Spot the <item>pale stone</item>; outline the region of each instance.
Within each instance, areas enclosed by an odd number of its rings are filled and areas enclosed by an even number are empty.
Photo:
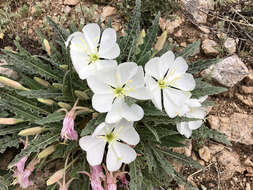
[[[180,44],[181,47],[186,47],[187,45],[187,43],[185,42],[183,42],[181,43]]]
[[[80,1],[81,0],[65,0],[64,3],[66,5],[70,5],[74,6],[78,4]]]
[[[182,37],[182,30],[181,29],[177,31],[174,35],[176,37]]]
[[[246,183],[246,189],[244,190],[251,190],[251,186],[250,183]]]
[[[245,94],[253,94],[253,86],[244,86],[244,85],[240,87],[240,91]]]
[[[188,13],[192,15],[194,20],[198,23],[206,23],[207,19],[207,14],[211,8],[212,10],[213,8],[213,2],[212,4],[211,0],[181,0],[182,3],[184,8]]]
[[[232,38],[227,38],[225,42],[224,43],[224,47],[227,52],[227,53],[232,54],[236,52],[236,41]]]
[[[65,14],[69,14],[71,11],[71,7],[67,6],[65,6],[63,11],[64,11]]]
[[[110,6],[105,6],[107,7],[104,7],[101,15],[103,19],[104,18],[105,20],[105,18],[116,14],[116,9],[115,8]]]
[[[220,62],[216,64],[212,65],[207,69],[202,72],[202,74],[207,76],[211,76],[212,79],[227,87],[231,87],[233,86],[240,81],[249,74],[249,72],[246,66],[236,54],[235,55],[228,57],[224,59]]]
[[[209,162],[211,158],[211,154],[209,148],[205,146],[203,148],[199,149],[199,152],[198,150],[200,158],[204,160],[205,162]]]
[[[185,143],[185,145],[186,146],[182,147],[173,148],[173,151],[179,153],[183,154],[188,157],[190,157],[192,152],[192,145],[191,140],[187,140]]]
[[[208,121],[212,129],[215,129],[222,133],[224,133],[227,137],[229,141],[232,141],[242,143],[248,145],[252,145],[253,143],[253,116],[251,115],[244,114],[240,113],[233,113],[231,116],[227,117],[220,117],[211,115],[208,117]]]
[[[167,30],[168,33],[171,34],[173,33],[175,29],[179,27],[183,22],[183,20],[180,16],[179,18],[177,15],[175,19],[166,20],[162,18],[160,18],[159,23],[160,26],[162,30]]]
[[[205,26],[199,26],[199,29],[206,34],[209,34],[210,32],[209,28]]]
[[[203,50],[206,55],[218,55],[219,53],[218,49],[217,51],[218,45],[215,41],[209,39],[205,39],[202,43],[202,46],[201,46]]]
[[[253,107],[253,101],[252,97],[248,96],[244,96],[238,93],[236,93],[235,96],[243,103],[251,107]]]

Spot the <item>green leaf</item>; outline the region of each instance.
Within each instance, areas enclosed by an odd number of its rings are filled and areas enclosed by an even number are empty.
[[[31,141],[29,143],[26,149],[22,149],[20,153],[21,154],[16,155],[16,156],[9,165],[12,166],[16,163],[22,158],[25,156],[29,156],[32,152],[38,152],[43,149],[44,149],[49,145],[59,140],[60,135],[59,133],[55,134],[56,133],[47,132],[49,133],[44,133],[40,135],[36,138],[35,138]]]
[[[63,120],[65,116],[65,113],[61,112],[56,112],[52,113],[48,115],[47,116],[47,117],[40,119],[35,121],[36,124],[43,125],[47,124],[52,123],[58,122]]]
[[[193,43],[188,45],[188,46],[183,49],[180,53],[176,54],[177,58],[179,56],[181,56],[186,59],[190,56],[194,56],[195,54],[199,53],[200,41],[197,41]]]
[[[198,73],[203,70],[214,64],[215,64],[221,61],[220,59],[215,59],[217,58],[214,59],[200,60],[196,62],[192,63],[189,64],[189,68],[187,72],[188,72],[193,74]]]
[[[138,160],[133,161],[129,166],[130,168],[129,176],[130,174],[130,182],[129,186],[131,190],[138,190],[143,189],[143,177],[140,166],[138,164]]]
[[[0,189],[3,190],[8,190],[8,186],[10,185],[9,181],[7,181],[4,177],[0,176]]]
[[[3,136],[9,134],[15,134],[22,130],[30,127],[28,124],[24,125],[25,124],[20,124],[18,125],[6,126],[3,128],[1,128],[0,132],[0,136]]]
[[[145,127],[152,133],[153,137],[155,137],[156,141],[160,143],[161,143],[159,136],[155,128],[152,127],[146,124],[145,123]]]
[[[0,137],[0,153],[4,153],[7,148],[9,147],[13,147],[18,148],[20,143],[20,138],[18,136],[14,135],[12,136],[6,135],[2,137]]]
[[[24,96],[28,98],[54,98],[59,96],[63,94],[58,91],[53,89],[49,89],[47,90],[36,90],[24,91],[20,91],[16,93],[19,95]]]
[[[206,82],[202,81],[202,79],[200,78],[196,79],[195,78],[196,83],[196,87],[195,88],[192,92],[192,98],[197,98],[207,95],[212,95],[220,93],[227,91],[227,88],[214,86]]]
[[[83,136],[92,134],[95,129],[100,123],[104,122],[105,116],[105,114],[99,114],[98,117],[92,119],[87,123],[85,127],[82,131],[81,133],[81,137]]]

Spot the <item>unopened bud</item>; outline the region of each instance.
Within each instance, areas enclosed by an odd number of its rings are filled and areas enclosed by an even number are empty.
[[[166,41],[167,37],[167,31],[164,31],[158,38],[158,39],[154,47],[155,51],[158,52],[161,50],[162,50],[163,47]]]
[[[43,128],[39,127],[32,127],[34,128],[30,128],[22,130],[17,134],[20,136],[24,136],[35,135],[40,134],[43,130]]]
[[[50,99],[37,98],[38,101],[47,105],[53,105],[54,103],[54,101]]]
[[[89,99],[88,95],[84,92],[83,91],[75,90],[74,92],[77,97],[81,100],[88,100]]]
[[[62,108],[64,108],[68,110],[69,109],[71,109],[71,105],[68,104],[63,102],[58,102],[57,104]]]
[[[63,85],[59,83],[53,83],[52,85],[54,88],[61,89],[63,88]]]
[[[57,171],[47,180],[47,186],[51,185],[55,183],[60,180],[63,176],[65,171],[64,169],[61,169]]]
[[[48,40],[44,39],[43,42],[43,43],[45,47],[45,49],[48,55],[50,56],[51,54],[51,50]]]
[[[4,33],[0,33],[0,39],[4,39]]]
[[[38,154],[38,158],[41,159],[46,157],[53,153],[55,150],[55,145],[52,145],[48,147]]]
[[[9,118],[0,118],[0,124],[5,125],[14,125],[20,123],[25,121],[23,119]]]
[[[50,83],[40,78],[36,77],[34,77],[34,80],[43,86],[48,87],[50,86]]]
[[[1,83],[7,86],[20,90],[30,90],[26,88],[19,83],[15,81],[5,77],[1,76],[0,77],[0,83]]]
[[[143,41],[145,40],[143,40],[146,35],[146,33],[144,29],[143,28],[139,35],[138,37],[137,46],[137,47],[145,42]]]
[[[68,70],[68,65],[60,65],[59,67],[64,70],[66,70],[64,71]]]

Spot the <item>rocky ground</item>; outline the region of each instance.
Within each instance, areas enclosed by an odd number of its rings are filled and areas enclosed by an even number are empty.
[[[216,106],[212,107],[209,112],[207,119],[210,128],[215,129],[227,135],[228,140],[232,142],[232,146],[227,146],[213,142],[206,142],[201,148],[196,148],[194,142],[189,140],[186,147],[174,149],[175,151],[183,153],[188,156],[190,156],[205,167],[198,171],[178,165],[176,165],[177,169],[183,173],[192,184],[203,190],[225,190],[229,189],[234,190],[249,190],[253,189],[253,37],[252,33],[253,29],[253,7],[251,1],[237,0],[223,1],[223,0],[212,2],[208,0],[181,0],[177,2],[179,8],[169,12],[169,16],[164,14],[160,21],[160,26],[162,30],[167,30],[169,36],[168,40],[172,43],[175,50],[183,49],[188,44],[198,40],[201,40],[201,48],[198,54],[192,59],[205,58],[213,58],[218,57],[224,59],[201,73],[202,76],[218,85],[224,86],[228,88],[228,92],[210,97],[216,102]],[[111,16],[113,27],[120,33],[124,32],[123,24],[127,18],[123,17],[126,13],[120,8],[123,4],[120,0],[108,1],[99,0],[95,2],[83,0],[60,0],[50,1],[46,0],[40,1],[24,0],[19,3],[15,3],[15,1],[4,1],[0,2],[0,8],[2,9],[8,5],[9,9],[4,11],[16,12],[22,16],[13,17],[13,23],[9,24],[6,30],[0,29],[0,48],[13,48],[13,39],[19,38],[22,45],[29,49],[34,53],[40,53],[42,52],[38,45],[35,31],[39,28],[51,38],[50,33],[50,29],[44,19],[46,15],[51,16],[53,19],[66,26],[73,20],[83,23],[97,20],[100,14],[103,21]],[[16,73],[0,67],[0,71],[8,74],[16,77]],[[9,150],[5,155],[6,158],[10,158],[14,155],[13,150]],[[6,159],[0,163],[1,168],[7,165],[9,159]],[[38,186],[43,183],[40,178],[36,177]],[[27,13],[22,10],[25,4],[27,8]],[[184,190],[184,186],[180,186],[175,189]],[[4,60],[0,60],[0,64],[6,64]]]

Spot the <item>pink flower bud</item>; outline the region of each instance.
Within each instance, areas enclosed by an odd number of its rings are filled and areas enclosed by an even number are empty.
[[[17,181],[17,182],[20,186],[22,188],[26,188],[34,184],[33,183],[33,182],[29,180],[29,176],[30,176],[32,171],[28,170],[30,169],[25,169],[25,162],[27,161],[28,157],[26,156],[27,157],[23,157],[16,165],[15,164],[16,168],[14,172],[14,175],[12,176],[16,177]]]
[[[119,178],[121,182],[122,186],[121,184],[122,188],[123,186],[128,187],[129,183],[129,182],[126,177],[125,173],[124,173],[122,174],[121,174]]]
[[[104,189],[101,184],[101,182],[105,177],[104,173],[103,172],[102,167],[100,165],[96,165],[96,166],[91,167],[91,178],[90,176],[92,190],[104,190]]]
[[[64,119],[63,123],[63,127],[61,131],[61,138],[66,139],[72,140],[76,140],[78,139],[78,135],[76,131],[74,129],[74,112],[72,111],[69,112],[68,111]]]

